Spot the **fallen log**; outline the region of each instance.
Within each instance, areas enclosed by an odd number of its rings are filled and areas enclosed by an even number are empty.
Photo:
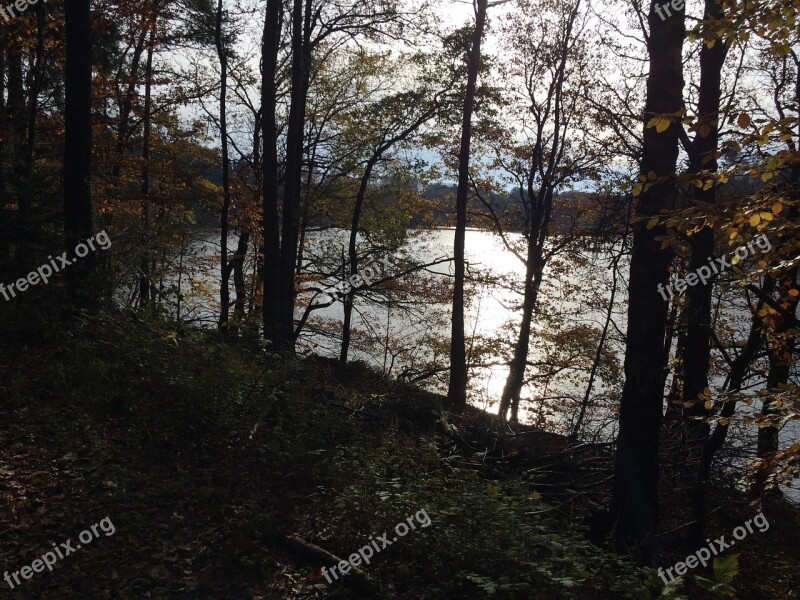
[[[314,562],[323,566],[327,565],[334,566],[345,560],[318,546],[293,535],[280,535],[279,540],[282,544],[301,558]],[[372,597],[384,599],[392,597],[379,583],[365,572],[357,567],[351,566],[349,571],[346,575],[342,574],[343,581],[359,591]]]

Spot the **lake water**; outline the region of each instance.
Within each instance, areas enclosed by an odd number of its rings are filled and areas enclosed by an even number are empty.
[[[574,250],[564,252],[549,263],[540,292],[527,372],[531,379],[523,389],[520,419],[555,431],[568,432],[586,391],[588,375],[596,351],[611,292],[611,251],[592,253]],[[453,229],[410,232],[407,242],[395,255],[388,276],[408,267],[410,258],[420,264],[445,261],[404,277],[374,293],[356,297],[349,360],[362,360],[394,378],[405,374],[410,381],[423,373],[435,373],[419,383],[437,392],[446,390],[450,327],[450,291],[452,280]],[[470,403],[495,413],[508,372],[507,362],[519,325],[524,264],[494,233],[469,229],[465,235],[469,282],[465,326],[470,367]],[[627,262],[620,263],[619,284],[612,312],[613,321],[606,343],[606,360],[592,387],[592,405],[587,417],[586,435],[612,440],[616,433],[615,410],[621,385],[627,294]],[[185,296],[180,317],[202,323],[215,324],[218,301],[218,235],[213,231],[191,243],[180,286]],[[298,352],[339,357],[343,305],[338,301],[330,307],[314,311],[298,341]],[[327,231],[308,235],[304,257],[304,272],[333,271],[346,254],[348,231]],[[742,337],[750,325],[747,311],[732,291],[733,306],[718,318]],[[305,277],[299,288],[334,286],[342,280],[334,276],[323,280]],[[800,438],[797,422],[790,423],[780,434],[784,447]],[[313,294],[301,292],[298,297],[296,318],[300,319]],[[731,434],[754,440],[755,427],[733,426]],[[521,236],[511,233],[506,240],[522,254]],[[381,264],[382,255],[362,260],[362,268],[372,262]],[[722,385],[722,379],[715,378],[711,387]],[[229,246],[234,249],[237,241],[232,234]]]

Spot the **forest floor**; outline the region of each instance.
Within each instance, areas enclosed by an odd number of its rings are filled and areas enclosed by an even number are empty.
[[[66,329],[48,314],[24,323],[7,319],[0,347],[0,567],[12,575],[53,548],[107,517],[114,524],[114,534],[100,536],[12,589],[0,580],[1,598],[223,598],[272,599],[389,597],[394,598],[656,598],[662,586],[654,573],[597,548],[587,540],[586,509],[602,502],[608,464],[607,448],[585,449],[564,459],[564,439],[525,427],[507,428],[475,410],[459,416],[443,410],[441,397],[385,380],[358,364],[342,369],[323,359],[267,360],[257,348],[219,344],[196,332],[176,332],[167,324],[144,323],[128,314],[87,318]],[[797,510],[779,502],[764,508],[771,527],[741,541],[735,598],[799,598],[800,522]],[[422,510],[432,519],[429,527],[418,527],[373,557],[362,578],[328,583],[319,568],[333,566],[322,551],[344,558]],[[730,497],[713,513],[709,528],[716,538],[753,517],[753,510],[742,498]],[[683,516],[683,498],[666,490],[664,496],[665,530],[678,526]],[[662,539],[665,567],[693,552],[678,536]],[[586,495],[577,493],[577,480],[588,482]],[[694,588],[689,598],[710,597]]]

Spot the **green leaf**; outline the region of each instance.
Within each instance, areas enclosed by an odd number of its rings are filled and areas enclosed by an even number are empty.
[[[718,582],[726,583],[730,583],[739,572],[739,554],[733,554],[726,557],[715,557],[713,561],[713,567],[715,578]]]

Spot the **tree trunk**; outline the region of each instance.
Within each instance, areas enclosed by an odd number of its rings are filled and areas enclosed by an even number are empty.
[[[380,158],[380,154],[376,154],[367,162],[357,195],[352,217],[351,227],[348,250],[349,256],[349,272],[351,276],[358,274],[357,238],[361,213],[369,182],[374,168]],[[353,304],[355,295],[354,287],[344,298],[344,320],[342,334],[342,342],[339,361],[343,366],[347,363],[351,334],[351,324]]]
[[[143,158],[141,187],[142,199],[142,217],[140,237],[140,245],[142,256],[140,263],[139,284],[139,306],[146,306],[150,303],[151,297],[150,292],[152,284],[151,279],[151,267],[149,231],[150,191],[150,155],[152,108],[152,71],[156,26],[155,17],[150,26],[150,33],[147,50],[145,81],[145,95],[143,123],[142,160]]]
[[[767,390],[777,390],[779,386],[787,384],[789,380],[797,338],[796,329],[780,313],[776,318],[774,338],[769,350],[769,371],[767,385]],[[789,292],[797,289],[798,266],[795,266],[781,277],[777,285],[780,303],[789,315],[795,315],[800,300],[800,296],[791,296]],[[779,429],[771,426],[758,429],[758,456],[763,458],[779,450]],[[789,197],[797,198],[800,193],[800,166],[796,163],[792,166],[789,187]],[[787,222],[796,221],[799,213],[797,205],[792,205],[787,214]],[[800,71],[795,78],[795,103],[800,103]],[[772,414],[775,409],[767,399],[762,408],[763,414]],[[791,139],[787,142],[791,151],[797,152],[800,142],[800,136],[797,141]],[[763,487],[763,482],[756,482],[759,488]]]
[[[709,480],[714,457],[725,441],[729,426],[728,421],[722,421],[717,423],[712,433],[706,438],[693,490],[692,507],[694,524],[692,532],[693,540],[700,545],[705,537],[708,503],[707,497]],[[731,366],[730,372],[724,390],[734,394],[739,391],[750,367],[763,343],[764,327],[762,319],[759,315],[765,304],[763,299],[760,299],[752,316],[750,330],[746,344]],[[737,400],[729,400],[723,406],[720,412],[721,419],[729,419],[735,414]],[[763,288],[764,294],[771,295],[775,288],[775,279],[766,276]]]
[[[571,435],[571,442],[577,441],[590,401],[593,386],[597,371],[599,368],[605,343],[613,316],[614,304],[618,288],[618,280],[617,271],[622,254],[620,254],[614,260],[612,264],[612,284],[610,297],[607,309],[606,319],[602,330],[601,335],[595,355],[586,389],[579,414],[573,427]]]
[[[112,168],[112,174],[114,178],[119,178],[121,171],[121,166],[125,151],[127,147],[130,134],[130,118],[133,108],[133,100],[138,84],[138,74],[141,57],[144,51],[147,33],[149,29],[148,24],[150,3],[146,0],[143,7],[141,30],[135,46],[132,58],[130,75],[120,110],[115,159]]]
[[[641,193],[634,230],[631,264],[626,354],[624,370],[626,378],[622,394],[611,506],[617,549],[632,549],[637,558],[648,565],[656,560],[656,534],[658,519],[658,490],[659,448],[667,359],[664,349],[667,320],[667,303],[658,292],[658,286],[667,284],[673,252],[662,248],[657,238],[667,233],[664,224],[647,230],[646,220],[673,205],[676,189],[674,181],[678,151],[678,124],[671,122],[666,130],[659,133],[655,127],[644,127],[641,173],[646,174],[652,171],[663,180]],[[685,34],[685,10],[675,11],[670,18],[663,20],[654,11],[660,0],[651,0],[649,19],[650,33],[648,48],[650,63],[644,121],[645,125],[656,115],[677,114],[684,106],[682,97],[683,81],[682,47]]]
[[[229,174],[229,156],[227,130],[227,114],[226,110],[228,65],[227,58],[227,50],[224,46],[222,27],[223,15],[223,0],[218,0],[216,17],[215,44],[220,65],[220,100],[219,111],[222,154],[222,171],[223,201],[220,219],[221,231],[220,235],[221,253],[220,261],[221,271],[220,306],[220,314],[218,326],[219,331],[223,338],[227,335],[230,307],[230,292],[229,287],[231,270],[228,263],[228,245],[229,215],[231,200]]]
[[[305,9],[305,21],[303,0],[293,0],[292,21],[292,40],[291,95],[287,139],[286,162],[280,255],[279,260],[280,277],[279,282],[281,307],[277,346],[279,350],[290,352],[294,351],[294,312],[295,288],[295,267],[297,256],[299,210],[301,197],[302,165],[303,160],[305,112],[310,67],[308,60],[310,53],[309,26],[311,15],[310,6]]]
[[[684,413],[684,423],[691,451],[698,443],[702,444],[709,434],[709,426],[705,421],[696,419],[709,416],[703,402],[698,402],[698,397],[708,385],[708,375],[712,334],[711,311],[713,281],[705,285],[689,286],[684,313],[684,324],[686,328],[682,359],[683,373],[683,402],[697,402]],[[690,162],[689,173],[696,174],[702,171],[716,173],[719,130],[719,109],[721,94],[721,74],[728,51],[729,46],[717,37],[712,48],[702,42],[700,53],[700,79],[697,123],[699,130],[693,141]],[[689,272],[695,272],[703,266],[708,267],[708,259],[714,254],[714,230],[710,227],[705,227],[690,237],[691,253]],[[705,0],[705,20],[717,20],[724,16],[720,2],[716,0]],[[697,190],[694,199],[698,204],[711,205],[716,202],[716,185],[707,190]]]
[[[262,50],[262,119],[263,159],[262,163],[264,260],[263,271],[263,318],[265,339],[277,344],[279,340],[281,296],[279,263],[280,247],[278,208],[279,163],[278,159],[277,94],[277,87],[276,83],[278,56],[282,27],[281,0],[267,0]]]
[[[27,113],[24,117],[21,109],[18,118],[16,137],[18,141],[22,161],[18,165],[19,170],[16,179],[18,195],[18,210],[19,222],[18,226],[19,240],[22,247],[29,251],[34,241],[37,228],[32,221],[33,215],[33,192],[31,188],[35,150],[36,127],[39,114],[39,96],[45,73],[46,66],[45,43],[45,31],[48,25],[44,5],[40,3],[34,8],[37,23],[36,44],[33,66],[27,74],[28,102]],[[19,266],[23,272],[27,272],[30,266],[25,263],[25,257],[20,256]]]
[[[89,291],[84,285],[93,268],[93,252],[77,260],[74,252],[76,245],[92,236],[91,166],[92,132],[91,106],[92,102],[92,42],[90,0],[70,0],[65,6],[66,58],[65,77],[65,149],[63,162],[64,212],[65,244],[68,255],[77,262],[65,271],[71,299],[81,305],[89,304]]]
[[[25,259],[25,253],[29,252],[30,222],[30,210],[26,197],[22,191],[22,169],[21,158],[24,152],[24,139],[25,110],[23,78],[23,70],[21,50],[13,37],[8,48],[7,63],[8,76],[7,91],[8,137],[8,151],[10,174],[10,182],[17,200],[17,210],[14,234],[14,256],[13,267],[15,274],[21,275],[26,270],[22,264]]]
[[[7,153],[9,129],[8,116],[5,99],[6,91],[5,81],[6,63],[6,51],[7,35],[4,28],[0,33],[0,264],[6,265],[10,263],[10,255],[9,232],[7,217],[7,183],[6,166],[10,158]]]
[[[234,316],[238,324],[245,319],[245,306],[247,293],[244,270],[245,260],[248,251],[250,236],[248,231],[243,229],[240,234],[236,253],[232,260],[233,266],[234,287],[236,293],[236,297],[234,305]]]
[[[778,393],[789,381],[796,342],[796,327],[780,314],[775,315],[775,329],[768,347],[769,370],[767,378],[767,390]],[[798,267],[795,266],[782,276],[776,283],[778,302],[789,315],[795,315],[797,311],[799,296],[791,296],[789,292],[797,289]],[[766,458],[779,450],[779,427],[767,426],[758,429],[757,455],[761,458]],[[762,413],[766,415],[773,414],[777,411],[768,397],[763,398]],[[793,170],[794,189],[793,196],[797,194],[797,186],[800,181],[800,167],[794,165]],[[786,217],[789,222],[796,220],[798,215],[797,206],[791,206]],[[759,474],[764,476],[764,481],[757,480],[754,492],[759,494],[765,483],[766,470],[762,470]],[[785,243],[792,243],[787,239]]]
[[[456,224],[454,246],[454,262],[455,272],[452,315],[450,359],[451,365],[448,398],[452,406],[458,409],[466,408],[467,370],[464,325],[465,297],[465,236],[467,220],[467,205],[469,190],[469,175],[472,129],[472,116],[474,111],[477,80],[481,57],[481,47],[488,5],[488,0],[476,0],[476,26],[473,34],[468,64],[467,83],[464,105],[461,142],[459,156],[458,184],[456,198]]]
[[[522,320],[519,334],[510,366],[509,373],[501,398],[499,413],[500,418],[504,420],[510,407],[512,414],[512,421],[517,422],[521,391],[523,387],[529,349],[533,315],[536,304],[545,266],[544,249],[552,209],[553,193],[549,187],[541,189],[538,194],[534,194],[532,179],[529,179],[528,194],[531,199],[536,198],[534,213],[531,219],[526,260],[525,288],[524,292]]]

